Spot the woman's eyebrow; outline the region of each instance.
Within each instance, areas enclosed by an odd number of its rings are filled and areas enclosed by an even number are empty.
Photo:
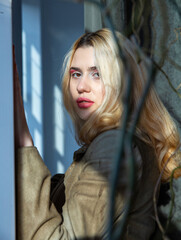
[[[97,67],[95,66],[91,66],[93,67],[89,67],[88,70],[88,71],[92,71],[97,70]]]
[[[69,71],[71,72],[73,69],[73,71],[77,71],[82,72],[82,70],[80,68],[76,67],[71,67]],[[97,70],[97,67],[95,66],[90,66],[92,67],[88,67],[88,71],[92,71]]]
[[[73,69],[73,71],[77,71],[82,72],[80,68],[76,67],[71,67],[69,71],[71,72]]]

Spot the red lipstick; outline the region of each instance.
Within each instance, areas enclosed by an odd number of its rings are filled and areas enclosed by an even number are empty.
[[[78,97],[77,101],[76,101],[79,108],[88,108],[94,104],[94,102],[87,98],[81,98],[83,97],[79,98]]]

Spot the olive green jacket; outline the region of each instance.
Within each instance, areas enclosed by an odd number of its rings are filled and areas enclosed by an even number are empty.
[[[73,162],[65,174],[64,183],[60,183],[54,192],[52,199],[50,201],[51,181],[51,176],[49,171],[45,165],[35,147],[28,147],[19,149],[17,160],[17,236],[18,240],[44,240],[48,239],[55,240],[62,239],[66,240],[71,239],[106,239],[107,211],[109,207],[109,184],[113,162],[119,146],[119,140],[120,130],[110,130],[101,134],[90,144],[88,148],[82,148],[75,152]],[[155,156],[153,149],[148,146],[137,138],[133,147],[133,151],[136,161],[136,176],[133,201],[123,240],[148,240],[154,230],[153,195],[154,188],[159,174]],[[126,160],[123,160],[121,167],[116,195],[114,219],[114,227],[121,219],[125,209],[125,204],[127,200],[128,168]]]

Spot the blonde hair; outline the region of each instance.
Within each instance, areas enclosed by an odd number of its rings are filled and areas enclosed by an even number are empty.
[[[121,123],[121,119],[123,111],[123,104],[122,100],[125,90],[126,73],[122,59],[120,59],[118,47],[114,39],[110,30],[106,29],[102,29],[92,33],[87,33],[80,37],[74,44],[72,48],[67,55],[64,62],[64,73],[62,85],[64,104],[72,119],[75,127],[76,135],[76,139],[79,144],[84,144],[89,145],[95,137],[104,131],[119,127]],[[177,159],[180,157],[178,155],[172,156],[180,144],[180,138],[175,124],[156,93],[153,86],[152,86],[149,91],[142,111],[140,119],[137,125],[136,133],[141,139],[154,148],[158,161],[158,165],[161,172],[164,167],[162,178],[163,181],[168,180],[172,172],[178,165]],[[105,87],[105,94],[103,102],[99,108],[83,123],[81,122],[79,117],[74,109],[69,89],[70,76],[69,72],[72,60],[76,50],[81,47],[87,47],[90,46],[94,47],[96,62],[100,75]],[[119,33],[116,33],[119,40],[119,44],[131,69],[133,80],[133,89],[131,95],[131,106],[133,111],[137,108],[138,102],[145,86],[148,76],[147,77],[148,70],[144,60],[139,58],[141,57],[135,45],[130,42],[129,40]],[[181,170],[176,170],[173,177],[177,177],[181,175]],[[169,158],[167,165],[166,163]]]

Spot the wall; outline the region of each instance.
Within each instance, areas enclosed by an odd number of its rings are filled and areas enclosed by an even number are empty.
[[[0,225],[0,239],[12,240],[15,239],[15,206],[14,183],[14,147],[13,124],[13,92],[12,69],[12,28],[11,24],[12,20],[12,14],[11,1],[5,1],[0,0],[0,65],[0,80],[1,84],[0,91],[0,167],[0,178],[1,176],[0,185],[0,214],[1,218]]]
[[[75,149],[78,148],[74,140],[74,133],[70,121],[64,108],[63,109],[61,86],[61,68],[63,61],[65,55],[70,48],[72,44],[84,31],[84,15],[83,4],[79,4],[71,2],[55,0],[54,1],[44,0],[42,7],[42,41],[43,87],[44,102],[43,106],[44,132],[44,157],[45,161],[52,173],[59,172],[64,172],[71,163]]]
[[[79,4],[71,2],[55,0],[54,1],[46,0],[42,1],[38,0],[22,0],[22,21],[23,29],[22,33],[23,45],[23,93],[24,101],[28,122],[35,144],[52,174],[59,172],[65,172],[71,162],[73,157],[73,153],[78,147],[74,139],[74,133],[71,122],[63,106],[61,88],[61,67],[65,53],[69,50],[72,44],[84,31],[84,13],[83,4]]]

